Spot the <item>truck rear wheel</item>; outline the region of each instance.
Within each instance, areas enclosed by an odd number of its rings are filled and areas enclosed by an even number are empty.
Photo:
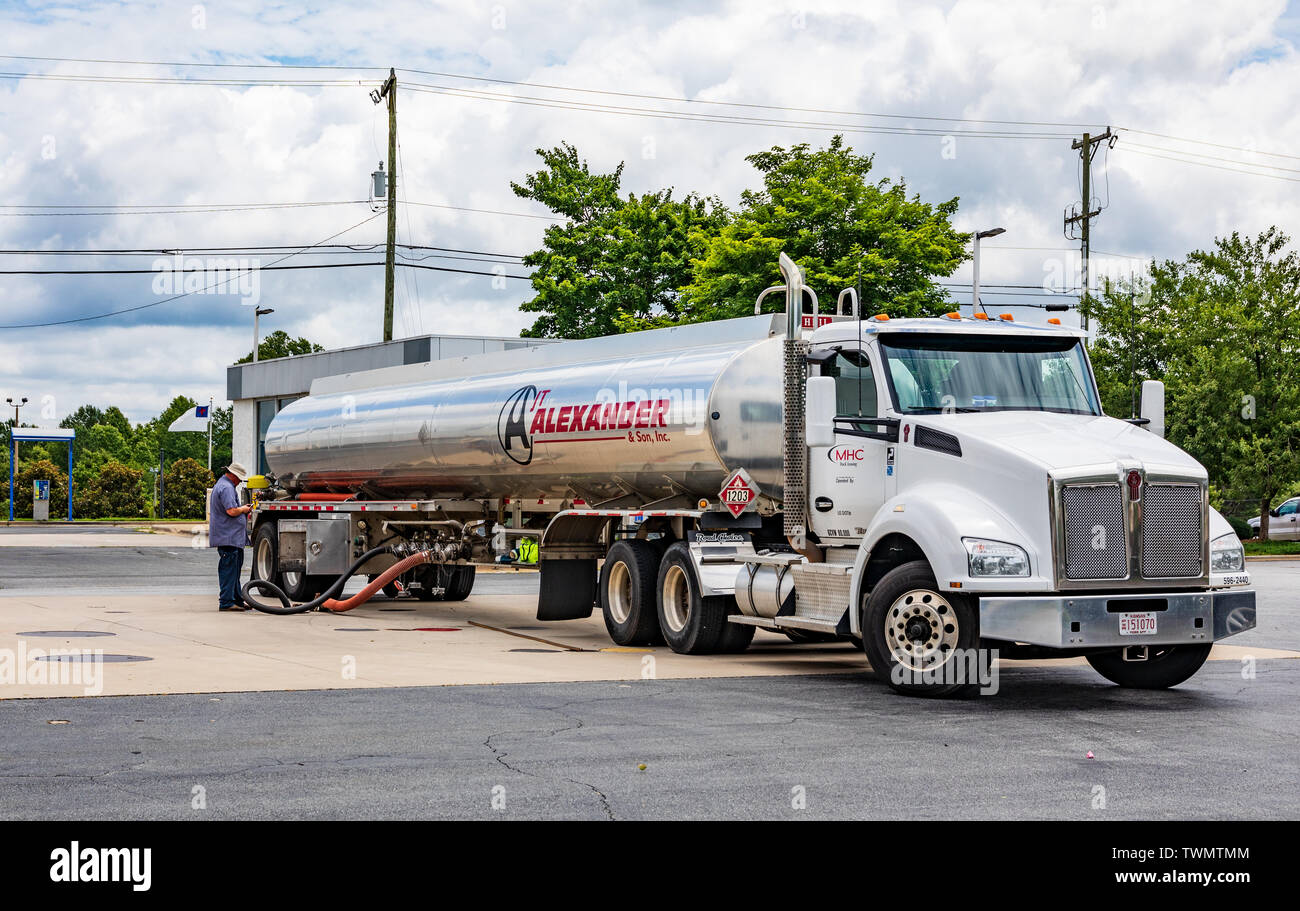
[[[464,601],[472,591],[475,579],[475,567],[471,565],[458,565],[453,567],[449,567],[450,577],[445,586],[444,600],[451,601]]]
[[[333,577],[321,576],[310,576],[302,572],[283,572],[278,570],[278,537],[277,526],[272,522],[264,522],[254,534],[252,566],[250,572],[250,578],[269,580],[279,586],[291,601],[302,603],[313,600],[333,582]]]
[[[724,628],[720,636],[717,651],[724,654],[733,654],[742,653],[748,649],[752,642],[757,628],[749,624],[732,623],[728,620],[724,624]]]
[[[647,541],[633,539],[616,542],[608,552],[599,578],[599,599],[606,627],[612,641],[619,645],[652,645],[661,642],[655,603],[656,580],[660,557],[659,551]]]
[[[1099,674],[1114,683],[1124,687],[1150,689],[1169,688],[1185,681],[1195,674],[1207,659],[1213,645],[1208,644],[1148,647],[1148,658],[1143,661],[1124,661],[1123,650],[1087,655],[1088,662]]]
[[[674,651],[683,654],[704,654],[718,650],[726,627],[733,626],[727,620],[729,596],[702,596],[688,547],[684,542],[677,542],[667,549],[659,569],[657,583],[657,605],[660,628],[667,643]]]
[[[919,559],[896,567],[884,575],[865,599],[860,616],[865,649],[875,675],[901,694],[931,697],[968,696],[978,692],[980,683],[969,678],[988,668],[989,652],[979,649],[978,615],[971,599],[939,591],[928,562]],[[977,659],[972,668],[971,656]]]

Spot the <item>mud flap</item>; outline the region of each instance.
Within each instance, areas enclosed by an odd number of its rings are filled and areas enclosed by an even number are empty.
[[[596,559],[581,559],[571,560],[542,558],[539,562],[540,578],[539,583],[540,591],[536,618],[540,621],[583,619],[591,616],[595,605],[598,573]]]

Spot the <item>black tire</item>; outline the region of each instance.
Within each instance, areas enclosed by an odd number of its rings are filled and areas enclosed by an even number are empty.
[[[450,578],[446,585],[446,590],[444,594],[444,600],[451,601],[464,601],[472,591],[475,579],[475,567],[471,565],[459,565],[450,568]]]
[[[413,571],[413,581],[417,582],[419,586],[408,590],[419,600],[427,602],[446,600],[446,592],[450,584],[446,567],[438,564],[432,564],[420,567]],[[444,589],[436,592],[435,589]]]
[[[302,603],[313,600],[334,581],[333,577],[316,575],[310,576],[301,572],[286,573],[274,568],[278,563],[278,539],[277,526],[272,522],[264,522],[255,533],[253,543],[253,565],[250,571],[250,578],[267,579],[280,587],[291,601]]]
[[[250,572],[250,579],[263,579],[280,585],[279,573],[275,568],[278,561],[278,549],[277,528],[275,523],[269,521],[258,525],[253,537]]]
[[[745,652],[751,644],[757,628],[749,624],[733,623],[727,620],[717,646],[717,652],[724,654],[736,654]],[[730,612],[735,612],[734,605],[734,599],[731,599]]]
[[[919,559],[899,566],[885,574],[865,599],[861,609],[861,626],[866,654],[876,676],[901,694],[936,698],[970,696],[979,692],[980,682],[966,682],[968,663],[955,659],[958,653],[977,656],[977,671],[987,670],[990,656],[987,650],[975,651],[979,646],[978,612],[971,598],[939,591],[928,562]],[[937,682],[931,675],[937,672],[943,675]],[[900,654],[908,657],[908,664],[901,663]]]
[[[1087,655],[1088,662],[1099,674],[1117,685],[1130,688],[1153,689],[1164,689],[1180,684],[1195,674],[1208,658],[1213,644],[1206,644],[1148,647],[1148,660],[1136,662],[1123,661],[1122,650]]]
[[[662,641],[656,607],[656,583],[661,554],[656,547],[643,540],[631,539],[616,542],[609,550],[600,573],[598,589],[600,604],[606,627],[612,641],[625,646],[658,644]]]
[[[735,600],[730,596],[702,596],[687,544],[679,541],[668,548],[660,565],[655,588],[659,625],[665,641],[675,652],[683,654],[705,654],[717,651],[726,627],[733,626],[727,620],[729,603]]]

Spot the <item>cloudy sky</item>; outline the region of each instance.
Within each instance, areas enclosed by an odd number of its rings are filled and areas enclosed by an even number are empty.
[[[366,203],[369,175],[386,155],[386,113],[367,97],[392,65],[399,68],[399,242],[428,246],[422,265],[519,274],[510,259],[537,247],[548,214],[508,189],[536,165],[535,149],[569,141],[600,171],[625,161],[624,191],[673,188],[718,196],[731,206],[757,178],[743,157],[776,144],[824,143],[836,132],[928,202],[960,196],[960,229],[1007,228],[984,247],[981,274],[988,309],[1042,303],[1004,286],[1075,288],[1078,244],[1062,235],[1062,211],[1080,201],[1079,158],[1070,137],[1111,127],[1120,139],[1094,166],[1094,269],[1122,276],[1153,257],[1179,256],[1231,230],[1300,232],[1300,51],[1300,12],[1282,2],[872,2],[403,2],[376,6],[339,3],[0,3],[0,249],[7,251],[279,247],[229,255],[272,261],[326,239],[362,248],[292,256],[283,265],[378,261],[385,226]],[[23,420],[52,426],[81,403],[116,404],[137,422],[155,414],[176,394],[225,399],[225,367],[251,349],[252,313],[234,287],[148,306],[186,289],[160,287],[148,255],[36,255],[7,252],[2,270],[146,269],[122,275],[0,274],[0,396],[28,396]],[[372,267],[259,272],[259,304],[277,311],[261,324],[332,347],[376,342],[382,335],[383,269]],[[401,269],[394,332],[513,335],[532,321],[516,307],[530,296],[528,282],[441,271]]]

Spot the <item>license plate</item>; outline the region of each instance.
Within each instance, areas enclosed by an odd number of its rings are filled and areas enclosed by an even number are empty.
[[[1119,635],[1129,636],[1142,635],[1154,635],[1157,631],[1157,612],[1130,612],[1119,614]]]

